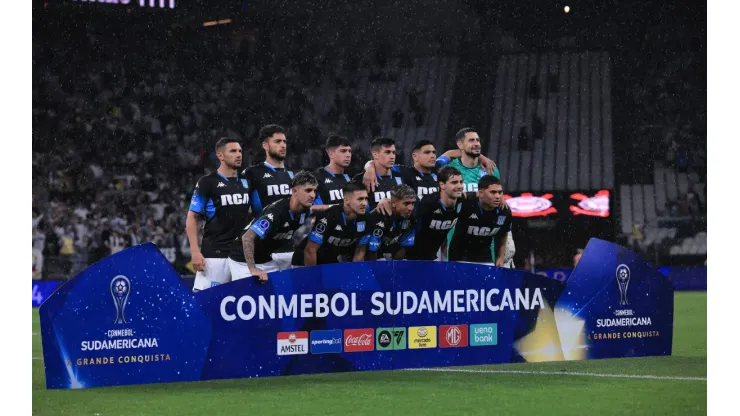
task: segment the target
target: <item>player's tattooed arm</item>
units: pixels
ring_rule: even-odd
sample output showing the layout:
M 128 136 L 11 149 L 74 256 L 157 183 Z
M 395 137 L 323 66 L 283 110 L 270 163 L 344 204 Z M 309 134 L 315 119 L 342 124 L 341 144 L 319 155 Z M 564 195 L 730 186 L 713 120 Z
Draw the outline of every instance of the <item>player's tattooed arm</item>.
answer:
M 267 274 L 256 267 L 254 257 L 254 246 L 257 235 L 252 229 L 248 229 L 247 231 L 242 237 L 243 252 L 246 263 L 252 276 L 256 277 L 262 284 L 268 280 Z

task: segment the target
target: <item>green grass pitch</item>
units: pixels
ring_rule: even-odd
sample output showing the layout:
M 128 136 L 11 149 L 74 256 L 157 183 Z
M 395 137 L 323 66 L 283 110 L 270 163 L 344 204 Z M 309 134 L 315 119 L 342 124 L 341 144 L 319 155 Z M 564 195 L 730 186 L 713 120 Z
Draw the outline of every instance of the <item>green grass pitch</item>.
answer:
M 662 415 L 707 414 L 707 296 L 705 292 L 676 292 L 675 299 L 674 337 L 673 356 L 640 358 L 466 367 L 459 367 L 437 372 L 402 371 L 368 372 L 133 386 L 79 390 L 46 390 L 38 313 L 33 309 L 33 415 L 88 415 L 92 416 L 151 415 L 244 415 L 248 414 L 323 415 L 451 415 L 513 415 L 577 415 L 635 415 L 639 414 Z

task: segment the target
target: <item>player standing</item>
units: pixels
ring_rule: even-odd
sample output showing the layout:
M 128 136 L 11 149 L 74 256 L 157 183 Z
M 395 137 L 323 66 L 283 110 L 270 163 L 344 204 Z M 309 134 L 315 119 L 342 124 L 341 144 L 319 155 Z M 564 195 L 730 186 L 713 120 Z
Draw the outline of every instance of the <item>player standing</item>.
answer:
M 378 184 L 374 191 L 369 193 L 369 211 L 374 210 L 379 202 L 386 198 L 390 198 L 390 191 L 394 186 L 402 184 L 402 179 L 400 175 L 394 173 L 392 169 L 395 162 L 396 152 L 395 142 L 392 138 L 378 137 L 372 141 L 371 146 L 372 162 Z M 360 173 L 352 179 L 358 185 L 363 186 L 363 177 L 364 173 Z
M 354 183 L 347 183 L 343 189 L 343 203 L 339 205 L 332 205 L 325 211 L 317 214 L 311 232 L 298 246 L 293 256 L 292 266 L 309 266 L 351 261 L 355 252 L 356 242 L 366 234 L 366 212 L 368 196 L 366 189 Z
M 231 278 L 228 262 L 228 255 L 233 243 L 247 223 L 249 208 L 249 183 L 246 178 L 237 173 L 242 163 L 242 148 L 236 139 L 222 138 L 217 142 L 215 149 L 220 165 L 218 169 L 200 178 L 197 183 L 193 194 L 186 220 L 186 232 L 190 246 L 193 266 L 196 272 L 193 290 L 195 292 L 228 282 Z M 198 222 L 201 218 L 205 220 L 202 245 L 198 245 Z
M 392 171 L 400 175 L 403 183 L 408 185 L 415 189 L 420 200 L 425 195 L 437 194 L 439 190 L 437 181 L 436 166 L 438 160 L 436 154 L 436 150 L 432 142 L 428 140 L 420 140 L 414 144 L 412 151 L 413 167 L 409 167 L 404 165 L 394 165 Z M 372 160 L 365 165 L 365 172 L 363 181 L 367 189 L 373 192 L 377 184 L 377 180 Z M 452 159 L 460 158 L 463 153 L 460 149 L 446 151 L 440 158 L 448 163 Z M 495 165 L 492 161 L 484 156 L 480 156 L 480 165 L 490 173 L 494 173 Z
M 486 175 L 479 180 L 478 192 L 476 197 L 468 197 L 463 202 L 449 250 L 449 260 L 471 262 L 493 265 L 500 267 L 504 267 L 507 235 L 511 228 L 511 210 L 503 206 L 503 190 L 500 179 L 490 175 Z M 498 252 L 493 256 L 490 248 L 494 239 Z
M 344 200 L 343 195 L 343 190 L 346 184 L 351 182 L 351 178 L 345 171 L 350 165 L 352 158 L 352 150 L 350 141 L 345 137 L 337 135 L 330 135 L 327 140 L 325 146 L 330 161 L 327 166 L 320 168 L 314 173 L 318 183 L 318 189 L 315 205 L 312 209 L 315 213 L 327 209 L 329 205 L 343 204 Z
M 429 195 L 416 204 L 415 214 L 417 218 L 417 225 L 415 235 L 415 244 L 408 249 L 406 259 L 411 260 L 447 260 L 446 238 L 449 231 L 454 226 L 461 211 L 462 205 L 463 182 L 461 173 L 454 167 L 446 166 L 439 171 L 438 175 L 440 192 L 437 196 Z M 441 255 L 438 253 L 441 247 Z
M 232 251 L 229 257 L 229 265 L 233 280 L 238 280 L 246 277 L 255 276 L 262 282 L 267 281 L 267 273 L 277 271 L 285 270 L 290 268 L 290 260 L 286 261 L 284 256 L 277 256 L 277 251 L 283 246 L 286 241 L 290 242 L 295 231 L 305 222 L 316 195 L 317 181 L 311 173 L 302 170 L 294 178 L 291 184 L 291 196 L 274 202 L 263 209 L 259 217 L 255 218 L 245 229 L 240 239 L 241 243 L 238 249 Z
M 392 215 L 386 215 L 379 212 L 374 212 L 370 214 L 367 220 L 368 233 L 358 241 L 354 257 L 357 262 L 363 259 L 370 261 L 377 259 L 379 253 L 388 254 L 388 257 L 399 260 L 405 258 L 406 248 L 414 246 L 415 236 L 415 219 L 413 215 L 416 193 L 412 188 L 404 184 L 393 186 L 390 192 Z M 398 249 L 392 249 L 397 245 Z
M 457 168 L 462 173 L 465 186 L 465 192 L 476 192 L 478 189 L 478 183 L 479 179 L 487 174 L 486 170 L 481 166 L 481 141 L 479 136 L 474 129 L 468 127 L 462 129 L 457 132 L 455 137 L 458 148 L 462 151 L 461 157 L 452 161 L 444 155 L 437 160 L 438 166 L 448 165 Z M 505 261 L 506 267 L 514 268 L 513 260 L 515 252 L 515 248 L 513 235 L 510 231 L 508 234 Z M 500 179 L 500 173 L 497 166 L 492 175 Z M 496 248 L 491 245 L 491 256 L 496 257 Z M 452 237 L 452 232 L 448 237 L 448 243 Z

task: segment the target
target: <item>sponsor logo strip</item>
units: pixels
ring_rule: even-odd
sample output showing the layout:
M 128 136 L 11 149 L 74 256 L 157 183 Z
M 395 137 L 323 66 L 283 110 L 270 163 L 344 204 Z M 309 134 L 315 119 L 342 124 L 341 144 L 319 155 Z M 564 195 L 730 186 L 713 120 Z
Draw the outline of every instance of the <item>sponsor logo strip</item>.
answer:
M 367 328 L 363 329 L 344 329 L 344 352 L 357 352 L 374 351 L 374 330 L 371 328 Z
M 342 353 L 343 338 L 341 330 L 337 329 L 338 330 L 321 330 L 311 331 L 310 336 L 310 352 L 313 354 Z
M 375 346 L 376 350 L 395 350 L 406 349 L 407 337 L 407 333 L 406 328 L 401 327 L 401 328 L 395 327 L 397 328 L 377 328 L 375 334 Z
M 497 323 L 488 323 L 486 324 L 476 324 L 470 325 L 470 346 L 484 346 L 497 345 Z
M 436 326 L 420 326 L 418 327 L 408 327 L 408 338 L 409 336 L 408 348 L 410 349 L 437 348 L 437 339 Z
M 439 328 L 439 343 L 441 348 L 460 347 L 468 347 L 468 325 L 441 325 Z
M 277 355 L 281 356 L 284 355 L 300 355 L 308 353 L 308 341 L 309 339 L 308 332 L 304 331 L 297 331 L 293 332 L 281 332 L 277 334 Z

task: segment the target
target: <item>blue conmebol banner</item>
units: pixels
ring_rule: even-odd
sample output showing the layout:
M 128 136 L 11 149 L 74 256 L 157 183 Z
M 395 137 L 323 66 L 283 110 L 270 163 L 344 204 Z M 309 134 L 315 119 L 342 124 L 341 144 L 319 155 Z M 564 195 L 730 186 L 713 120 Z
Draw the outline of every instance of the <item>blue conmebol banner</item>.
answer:
M 62 282 L 58 281 L 33 281 L 32 284 L 32 306 L 37 307 L 41 305 L 53 292 L 56 288 L 60 286 Z
M 409 261 L 349 263 L 294 269 L 270 275 L 270 281 L 262 286 L 249 278 L 219 286 L 192 295 L 153 243 L 136 246 L 98 262 L 58 289 L 40 308 L 47 388 L 80 388 L 115 385 L 355 371 L 656 355 L 671 354 L 673 304 L 672 289 L 663 276 L 632 253 L 612 244 L 594 239 L 589 243 L 580 262 L 566 283 L 531 273 L 472 264 Z

